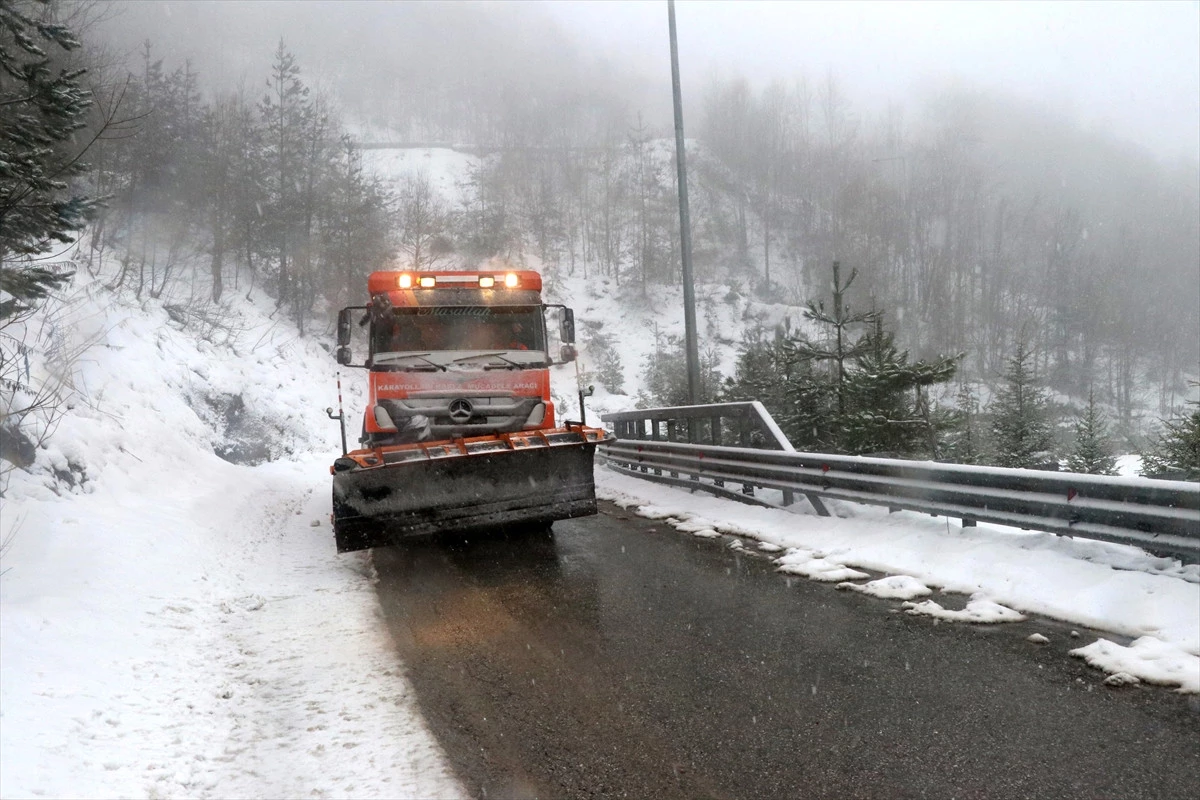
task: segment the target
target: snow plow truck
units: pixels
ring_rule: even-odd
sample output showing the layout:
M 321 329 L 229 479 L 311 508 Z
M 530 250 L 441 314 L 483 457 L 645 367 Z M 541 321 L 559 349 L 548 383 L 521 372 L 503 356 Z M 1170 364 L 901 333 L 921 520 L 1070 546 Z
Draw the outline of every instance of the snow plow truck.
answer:
M 542 303 L 542 281 L 537 271 L 380 271 L 368 276 L 369 304 L 342 309 L 338 317 L 336 359 L 340 365 L 367 369 L 369 381 L 359 449 L 346 452 L 343 414 L 343 455 L 333 462 L 333 523 L 338 553 L 389 545 L 410 537 L 511 527 L 545 530 L 553 521 L 596 514 L 593 459 L 596 446 L 609 438 L 604 430 L 569 421 L 558 422 L 551 397 L 549 366 L 574 361 L 574 317 L 570 308 Z M 354 363 L 351 340 L 360 341 L 365 330 L 367 353 L 363 363 Z M 556 317 L 559 343 L 555 354 L 550 335 Z

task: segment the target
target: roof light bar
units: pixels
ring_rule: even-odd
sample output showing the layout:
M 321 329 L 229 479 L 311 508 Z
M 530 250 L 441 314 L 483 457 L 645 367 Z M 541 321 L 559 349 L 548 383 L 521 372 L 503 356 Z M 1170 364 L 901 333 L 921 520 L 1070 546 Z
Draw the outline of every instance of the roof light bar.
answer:
M 506 288 L 516 288 L 519 284 L 519 278 L 517 274 L 513 273 L 507 273 L 505 276 L 505 284 Z
M 401 289 L 407 289 L 412 287 L 413 280 L 411 274 L 401 274 L 398 278 L 398 287 Z

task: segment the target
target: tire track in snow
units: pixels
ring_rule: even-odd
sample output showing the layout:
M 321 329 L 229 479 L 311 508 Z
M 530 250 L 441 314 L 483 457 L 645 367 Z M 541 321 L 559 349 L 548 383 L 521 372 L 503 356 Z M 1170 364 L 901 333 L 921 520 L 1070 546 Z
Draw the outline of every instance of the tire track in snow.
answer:
M 225 675 L 215 697 L 227 714 L 224 740 L 213 744 L 206 759 L 218 777 L 201 781 L 201 788 L 214 787 L 211 796 L 461 796 L 462 792 L 414 707 L 411 691 L 382 628 L 366 556 L 337 557 L 334 550 L 325 496 L 306 475 L 282 475 L 282 483 L 258 494 L 246 508 L 243 545 L 230 555 L 248 592 L 219 603 L 224 643 L 219 661 Z

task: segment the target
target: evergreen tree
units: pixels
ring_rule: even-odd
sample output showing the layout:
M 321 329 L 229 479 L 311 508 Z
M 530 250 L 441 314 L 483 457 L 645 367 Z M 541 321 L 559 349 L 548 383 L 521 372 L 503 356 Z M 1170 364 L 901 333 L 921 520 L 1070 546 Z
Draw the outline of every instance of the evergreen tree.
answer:
M 799 359 L 790 362 L 781 410 L 779 414 L 769 407 L 791 443 L 798 449 L 812 451 L 827 451 L 836 450 L 836 416 L 834 412 L 836 398 L 832 386 L 823 375 L 818 375 L 811 360 Z
M 868 344 L 864 336 L 850 342 L 850 327 L 872 324 L 877 316 L 875 312 L 851 313 L 845 301 L 845 293 L 858 275 L 854 268 L 845 283 L 841 283 L 839 261 L 833 261 L 833 312 L 827 312 L 823 302 L 809 302 L 804 317 L 833 329 L 828 343 L 817 344 L 805 339 L 796 340 L 798 356 L 815 361 L 828 361 L 833 365 L 832 379 L 836 400 L 836 410 L 840 418 L 847 413 L 846 390 L 846 363 L 866 353 Z
M 955 407 L 951 412 L 939 457 L 955 463 L 974 464 L 979 463 L 980 455 L 980 438 L 977 426 L 977 420 L 979 413 L 979 400 L 968 384 L 963 384 L 956 394 Z
M 1073 472 L 1102 475 L 1116 475 L 1116 459 L 1111 453 L 1107 435 L 1107 425 L 1103 412 L 1096 407 L 1093 393 L 1089 392 L 1088 404 L 1083 416 L 1077 422 L 1075 428 L 1075 443 L 1073 452 L 1066 459 L 1066 469 Z
M 609 346 L 602 349 L 597 366 L 597 377 L 611 394 L 625 394 L 623 366 L 619 354 L 610 342 Z
M 80 159 L 90 143 L 78 144 L 74 134 L 84 128 L 93 99 L 80 80 L 86 70 L 61 66 L 68 54 L 81 46 L 67 27 L 44 20 L 47 3 L 42 0 L 0 0 L 0 287 L 9 297 L 0 302 L 0 321 L 26 310 L 68 279 L 71 275 L 26 265 L 28 257 L 42 252 L 52 243 L 69 243 L 95 212 L 101 201 L 72 187 L 72 179 L 84 174 L 88 168 Z
M 677 336 L 662 337 L 656 329 L 655 336 L 656 344 L 655 351 L 648 356 L 643 373 L 645 389 L 640 398 L 640 402 L 646 405 L 661 406 L 685 406 L 691 404 L 688 387 L 686 353 L 683 341 Z M 715 403 L 721 390 L 721 376 L 719 370 L 719 353 L 711 346 L 700 351 L 700 369 L 699 404 Z
M 1148 477 L 1195 481 L 1200 479 L 1200 403 L 1188 402 L 1194 408 L 1192 412 L 1164 422 L 1164 428 L 1148 453 L 1143 455 L 1142 475 Z
M 830 384 L 813 370 L 813 360 L 800 355 L 796 342 L 805 340 L 785 327 L 769 335 L 760 327 L 751 328 L 745 333 L 734 376 L 726 381 L 722 399 L 729 401 L 757 400 L 762 402 L 793 445 L 804 450 L 830 449 L 833 394 Z
M 842 449 L 849 454 L 877 454 L 895 457 L 920 454 L 937 457 L 937 428 L 944 424 L 938 415 L 933 414 L 923 392 L 930 385 L 949 381 L 953 376 L 960 356 L 940 358 L 932 362 L 919 361 L 910 364 L 907 351 L 901 351 L 894 345 L 894 334 L 884 330 L 881 316 L 875 313 L 872 333 L 864 337 L 846 381 L 846 411 L 840 416 Z
M 1033 353 L 1020 342 L 1013 356 L 1008 360 L 1004 378 L 1005 383 L 996 394 L 990 406 L 993 460 L 996 466 L 1018 468 L 1038 468 L 1054 461 L 1051 429 L 1048 419 L 1048 402 L 1043 390 L 1035 380 L 1032 367 Z
M 619 354 L 614 346 L 613 338 L 599 329 L 600 322 L 588 326 L 583 339 L 584 348 L 596 370 L 590 375 L 600 382 L 610 394 L 624 394 L 624 379 L 623 366 Z
M 325 201 L 321 206 L 319 223 L 326 295 L 336 307 L 350 302 L 360 294 L 363 278 L 372 271 L 385 268 L 396 253 L 389 233 L 394 198 L 383 186 L 379 179 L 366 173 L 362 165 L 361 152 L 353 147 L 348 136 L 342 136 L 340 155 L 331 166 L 330 187 Z
M 733 376 L 726 379 L 722 394 L 723 400 L 731 402 L 753 400 L 758 400 L 775 415 L 780 413 L 784 407 L 789 373 L 792 365 L 782 331 L 775 331 L 773 335 L 768 335 L 761 326 L 753 326 L 744 332 Z
M 266 210 L 278 254 L 278 304 L 282 305 L 290 300 L 293 289 L 292 263 L 302 225 L 301 204 L 302 171 L 305 159 L 305 135 L 312 112 L 308 88 L 300 77 L 300 68 L 281 38 L 278 45 L 267 83 L 268 92 L 258 106 L 266 129 L 264 139 L 265 151 L 270 168 L 267 174 L 270 203 Z

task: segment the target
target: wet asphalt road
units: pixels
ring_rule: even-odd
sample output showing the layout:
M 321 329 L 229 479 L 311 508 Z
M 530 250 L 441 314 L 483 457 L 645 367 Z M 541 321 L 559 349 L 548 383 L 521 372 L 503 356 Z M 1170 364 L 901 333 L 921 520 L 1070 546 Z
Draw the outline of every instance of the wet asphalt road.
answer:
M 1042 620 L 1003 626 L 951 625 L 895 613 L 899 605 L 776 574 L 769 559 L 731 551 L 722 540 L 699 540 L 603 503 L 600 517 L 555 523 L 553 538 L 430 542 L 374 551 L 384 614 L 428 722 L 467 788 L 479 797 L 792 798 L 1194 798 L 1200 785 L 1200 701 L 1151 686 L 1113 690 L 1100 685 L 1104 675 L 1066 654 L 1082 641 L 1068 638 L 1068 627 Z M 1024 640 L 1034 630 L 1050 636 L 1052 644 L 1039 646 Z

